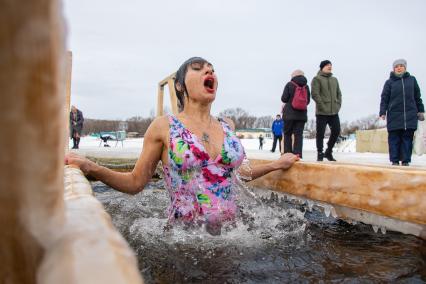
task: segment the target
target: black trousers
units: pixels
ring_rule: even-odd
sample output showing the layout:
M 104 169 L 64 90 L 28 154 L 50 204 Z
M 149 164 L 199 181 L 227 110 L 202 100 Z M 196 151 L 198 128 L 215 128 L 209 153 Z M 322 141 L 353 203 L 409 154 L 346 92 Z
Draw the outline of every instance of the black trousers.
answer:
M 304 129 L 305 121 L 299 120 L 285 120 L 284 123 L 284 153 L 293 153 L 299 155 L 300 158 L 302 158 L 303 138 L 303 131 Z M 292 136 L 294 136 L 294 143 L 292 140 Z
M 388 131 L 389 156 L 391 162 L 397 162 L 401 161 L 406 163 L 410 163 L 411 159 L 413 144 L 413 139 L 415 130 L 411 129 L 401 130 Z
M 316 144 L 318 152 L 323 152 L 323 143 L 326 126 L 329 125 L 331 133 L 329 139 L 327 143 L 328 149 L 330 152 L 333 148 L 340 134 L 340 122 L 338 114 L 334 115 L 316 115 Z
M 274 134 L 273 141 L 272 150 L 270 151 L 275 152 L 277 141 L 280 143 L 278 143 L 279 145 L 279 149 L 281 153 L 281 147 L 282 135 L 278 136 Z

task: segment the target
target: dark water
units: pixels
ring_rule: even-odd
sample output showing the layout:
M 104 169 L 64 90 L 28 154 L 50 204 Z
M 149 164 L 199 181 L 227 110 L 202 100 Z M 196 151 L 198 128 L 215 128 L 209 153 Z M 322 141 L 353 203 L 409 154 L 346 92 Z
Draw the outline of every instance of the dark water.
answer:
M 96 196 L 103 204 L 112 217 L 114 224 L 127 240 L 138 256 L 139 266 L 146 283 L 335 283 L 426 283 L 426 242 L 413 236 L 390 232 L 383 234 L 374 232 L 371 226 L 362 224 L 352 225 L 325 215 L 314 208 L 311 213 L 305 205 L 295 205 L 274 194 L 263 190 L 254 189 L 255 195 L 246 190 L 240 204 L 241 215 L 237 223 L 230 228 L 223 229 L 221 236 L 213 236 L 207 233 L 201 228 L 164 230 L 166 223 L 165 210 L 170 200 L 160 181 L 151 184 L 140 194 L 132 196 L 117 192 L 98 182 L 92 184 Z

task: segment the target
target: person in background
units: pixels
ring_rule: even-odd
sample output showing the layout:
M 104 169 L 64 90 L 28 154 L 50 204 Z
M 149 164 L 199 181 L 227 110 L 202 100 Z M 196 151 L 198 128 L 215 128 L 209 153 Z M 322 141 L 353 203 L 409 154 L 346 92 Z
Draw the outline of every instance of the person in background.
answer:
M 390 78 L 385 82 L 381 96 L 380 109 L 380 118 L 387 121 L 389 153 L 390 162 L 394 165 L 399 165 L 400 160 L 403 166 L 409 166 L 411 159 L 414 133 L 417 128 L 417 120 L 424 121 L 424 106 L 422 102 L 420 90 L 419 86 L 415 77 L 410 75 L 406 70 L 407 66 L 407 61 L 403 59 L 399 59 L 393 62 L 393 70 L 390 74 Z
M 263 150 L 264 137 L 263 137 L 261 133 L 259 136 L 259 150 Z
M 317 161 L 323 161 L 324 157 L 331 161 L 336 161 L 332 154 L 332 150 L 340 133 L 340 122 L 338 114 L 340 110 L 342 101 L 342 96 L 337 78 L 334 77 L 332 73 L 332 64 L 329 60 L 325 60 L 320 63 L 320 69 L 317 74 L 313 79 L 311 83 L 311 90 L 312 98 L 316 103 L 316 133 Z M 324 154 L 323 149 L 323 143 L 325 131 L 328 124 L 331 132 L 327 145 L 328 146 Z
M 79 110 L 74 106 L 71 107 L 70 116 L 70 137 L 71 137 L 73 141 L 73 145 L 72 149 L 79 149 L 80 138 L 82 133 L 83 125 L 84 120 L 82 112 Z
M 277 141 L 278 141 L 280 152 L 282 152 L 281 149 L 282 134 L 284 123 L 282 119 L 281 118 L 280 114 L 277 114 L 276 119 L 274 120 L 271 129 L 272 127 L 273 141 L 273 145 L 271 151 L 271 152 L 275 152 Z
M 299 70 L 295 70 L 291 75 L 291 81 L 286 84 L 282 95 L 281 100 L 285 105 L 283 109 L 284 131 L 284 153 L 293 153 L 302 158 L 303 140 L 303 132 L 305 124 L 307 120 L 307 106 L 310 101 L 310 93 L 306 78 L 303 71 Z M 292 140 L 292 136 L 294 136 L 294 144 Z

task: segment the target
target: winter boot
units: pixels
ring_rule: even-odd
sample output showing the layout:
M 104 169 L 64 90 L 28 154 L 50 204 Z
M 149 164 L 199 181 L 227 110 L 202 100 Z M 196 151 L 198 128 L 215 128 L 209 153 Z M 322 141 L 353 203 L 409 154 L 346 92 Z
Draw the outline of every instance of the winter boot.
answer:
M 324 157 L 328 159 L 330 161 L 336 161 L 336 158 L 335 160 L 332 154 L 332 150 L 327 149 L 325 152 Z
M 323 161 L 324 155 L 324 153 L 322 152 L 318 152 L 317 157 L 317 161 Z

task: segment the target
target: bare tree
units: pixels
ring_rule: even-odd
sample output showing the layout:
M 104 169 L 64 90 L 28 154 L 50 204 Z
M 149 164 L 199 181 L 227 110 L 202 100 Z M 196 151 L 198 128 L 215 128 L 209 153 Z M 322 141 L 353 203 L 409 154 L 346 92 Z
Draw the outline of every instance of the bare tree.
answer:
M 316 137 L 316 121 L 314 119 L 309 119 L 305 125 L 305 129 L 304 129 L 308 134 L 307 138 L 308 138 L 312 139 Z
M 246 111 L 240 108 L 229 108 L 219 113 L 219 117 L 227 117 L 233 120 L 236 129 L 238 129 L 253 128 L 257 118 L 256 117 L 251 115 Z
M 270 128 L 274 120 L 274 118 L 270 116 L 261 116 L 256 119 L 254 126 L 256 128 Z
M 118 130 L 120 121 L 110 120 L 87 119 L 85 119 L 83 128 L 82 135 L 86 135 L 94 133 L 98 133 L 104 131 L 116 131 Z

